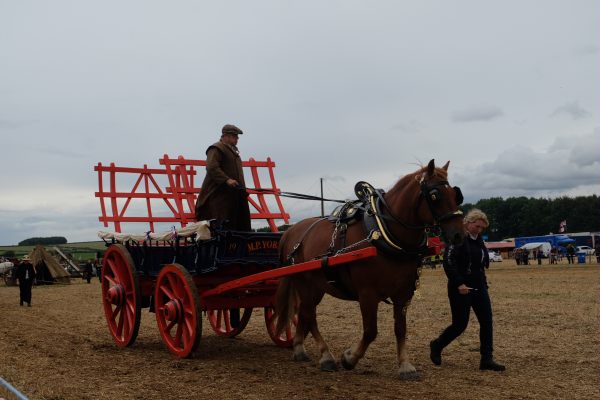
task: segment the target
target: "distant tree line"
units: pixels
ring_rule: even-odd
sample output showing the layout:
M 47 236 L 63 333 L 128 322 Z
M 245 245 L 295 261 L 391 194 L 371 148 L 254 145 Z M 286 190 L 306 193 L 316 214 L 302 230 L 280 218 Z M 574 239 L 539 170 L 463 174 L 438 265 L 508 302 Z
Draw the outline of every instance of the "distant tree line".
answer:
M 39 237 L 29 238 L 22 241 L 17 244 L 20 246 L 43 245 L 51 245 L 66 244 L 68 240 L 64 237 L 55 236 L 53 237 Z
M 277 227 L 279 231 L 279 232 L 283 232 L 293 225 L 285 224 Z M 271 231 L 270 227 L 266 226 L 268 227 L 262 227 L 255 230 L 258 232 L 271 232 Z
M 567 220 L 567 233 L 574 232 L 600 231 L 600 198 L 596 195 L 591 196 L 563 197 L 553 199 L 518 197 L 513 197 L 505 199 L 498 197 L 480 200 L 474 204 L 465 204 L 460 208 L 465 212 L 474 207 L 483 210 L 488 216 L 490 225 L 486 232 L 491 242 L 513 237 L 545 235 L 551 233 L 558 234 L 560 221 Z

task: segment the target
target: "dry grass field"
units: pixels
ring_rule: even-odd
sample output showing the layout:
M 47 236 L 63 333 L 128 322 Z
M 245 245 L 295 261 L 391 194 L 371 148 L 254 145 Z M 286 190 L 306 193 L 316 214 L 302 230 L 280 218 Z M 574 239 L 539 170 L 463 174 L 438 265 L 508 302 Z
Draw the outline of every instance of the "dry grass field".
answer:
M 354 371 L 319 372 L 316 362 L 298 363 L 291 361 L 291 351 L 274 346 L 267 335 L 261 310 L 256 310 L 246 330 L 236 340 L 216 337 L 205 319 L 199 353 L 195 358 L 183 360 L 173 358 L 161 342 L 153 314 L 144 309 L 138 339 L 131 348 L 119 349 L 112 343 L 100 305 L 100 285 L 97 278 L 89 285 L 79 280 L 68 286 L 35 287 L 33 291 L 33 308 L 19 307 L 18 288 L 0 285 L 0 375 L 31 399 L 348 399 L 600 399 L 600 306 L 600 266 L 596 264 L 516 267 L 511 261 L 494 264 L 488 273 L 495 318 L 495 357 L 507 365 L 507 372 L 478 371 L 478 325 L 473 316 L 466 333 L 444 350 L 442 367 L 435 367 L 428 359 L 428 342 L 450 322 L 449 308 L 445 291 L 446 278 L 442 270 L 422 270 L 420 298 L 415 298 L 409 310 L 409 350 L 413 363 L 422 374 L 421 381 L 406 382 L 398 380 L 391 306 L 380 305 L 379 336 Z M 327 298 L 318 310 L 322 332 L 337 356 L 359 337 L 361 324 L 356 304 Z M 315 360 L 318 351 L 309 337 L 308 350 Z M 0 396 L 10 398 L 0 388 Z

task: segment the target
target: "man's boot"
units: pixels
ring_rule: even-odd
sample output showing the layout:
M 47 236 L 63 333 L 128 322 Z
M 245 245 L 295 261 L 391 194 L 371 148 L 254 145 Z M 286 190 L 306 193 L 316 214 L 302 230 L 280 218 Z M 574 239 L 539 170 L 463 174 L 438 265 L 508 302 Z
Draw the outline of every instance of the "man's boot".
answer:
M 439 339 L 435 339 L 430 342 L 430 358 L 432 362 L 436 365 L 441 365 L 441 355 L 442 349 L 439 344 Z
M 505 371 L 506 367 L 494 361 L 493 358 L 482 358 L 480 364 L 480 370 L 504 371 Z

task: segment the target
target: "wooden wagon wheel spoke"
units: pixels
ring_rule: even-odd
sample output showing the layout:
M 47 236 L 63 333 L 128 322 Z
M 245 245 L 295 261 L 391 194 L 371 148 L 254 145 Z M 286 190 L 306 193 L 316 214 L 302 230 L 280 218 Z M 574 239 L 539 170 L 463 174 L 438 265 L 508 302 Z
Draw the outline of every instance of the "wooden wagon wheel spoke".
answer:
M 114 320 L 116 319 L 119 314 L 121 310 L 121 308 L 122 307 L 118 306 L 112 311 L 111 319 Z
M 124 313 L 122 312 L 120 312 L 118 318 L 118 322 L 116 330 L 116 332 L 119 337 L 123 337 L 123 329 L 124 317 Z
M 168 281 L 168 288 L 165 284 L 165 291 L 169 291 L 171 293 L 168 295 L 172 300 L 176 296 L 180 296 L 180 294 L 177 289 L 177 283 L 176 278 L 173 274 L 169 274 L 165 276 Z
M 199 305 L 200 301 L 195 284 L 188 270 L 178 264 L 169 264 L 161 269 L 156 282 L 154 302 L 158 327 L 163 341 L 171 353 L 181 358 L 187 357 L 195 351 L 200 342 L 202 323 Z
M 102 287 L 102 302 L 109 330 L 116 344 L 121 347 L 129 346 L 134 343 L 138 333 L 141 317 L 141 304 L 138 278 L 132 258 L 127 249 L 122 244 L 114 244 L 109 247 L 104 257 Z
M 107 275 L 104 275 L 104 279 L 105 279 L 112 285 L 116 285 L 117 283 L 113 278 Z
M 278 346 L 287 348 L 292 346 L 294 338 L 295 332 L 295 327 L 297 324 L 297 316 L 287 325 L 284 331 L 281 335 L 276 335 L 275 330 L 277 322 L 276 316 L 272 307 L 264 307 L 264 316 L 268 334 L 274 343 Z
M 161 287 L 160 290 L 160 291 L 170 299 L 172 299 L 176 296 L 175 295 L 169 288 L 165 287 Z
M 252 314 L 253 308 L 244 308 L 241 316 L 236 327 L 231 322 L 231 313 L 229 309 L 208 310 L 207 316 L 212 328 L 217 335 L 231 338 L 237 336 L 244 330 L 248 323 Z

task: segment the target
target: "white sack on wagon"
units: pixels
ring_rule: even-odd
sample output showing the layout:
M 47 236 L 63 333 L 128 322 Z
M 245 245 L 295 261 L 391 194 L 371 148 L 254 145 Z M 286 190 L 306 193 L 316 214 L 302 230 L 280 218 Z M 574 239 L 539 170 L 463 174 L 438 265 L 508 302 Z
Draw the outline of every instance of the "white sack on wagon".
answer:
M 135 234 L 101 231 L 97 232 L 99 237 L 104 240 L 110 240 L 114 239 L 119 242 L 125 242 L 131 240 L 139 241 L 152 240 L 173 240 L 175 236 L 182 237 L 188 237 L 196 235 L 195 240 L 207 240 L 211 238 L 211 235 L 208 221 L 198 221 L 200 222 L 189 223 L 187 226 L 160 233 L 149 232 L 145 234 Z

